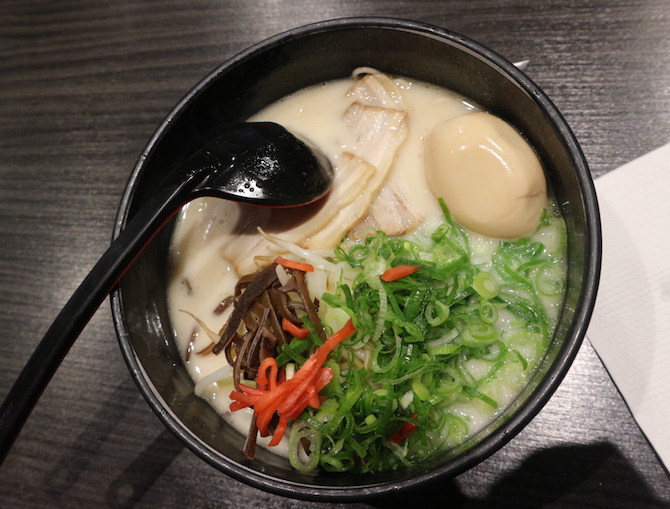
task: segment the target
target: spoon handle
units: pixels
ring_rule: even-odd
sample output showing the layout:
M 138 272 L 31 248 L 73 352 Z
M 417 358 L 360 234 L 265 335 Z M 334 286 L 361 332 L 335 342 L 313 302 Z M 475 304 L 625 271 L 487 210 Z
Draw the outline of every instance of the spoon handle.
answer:
M 0 408 L 0 466 L 43 391 L 76 339 L 100 305 L 143 249 L 166 222 L 181 206 L 197 196 L 216 196 L 242 202 L 275 206 L 293 205 L 309 203 L 327 192 L 333 179 L 332 167 L 325 156 L 296 138 L 283 127 L 272 123 L 230 124 L 223 134 L 185 160 L 168 175 L 167 179 L 139 210 L 82 282 L 50 327 L 19 375 Z M 287 179 L 291 180 L 291 186 L 286 185 Z M 304 187 L 292 184 L 301 183 Z
M 167 221 L 187 200 L 190 188 L 187 181 L 163 188 L 151 197 L 132 219 L 110 246 L 83 281 L 60 312 L 36 348 L 7 395 L 0 409 L 0 461 L 1 465 L 37 401 L 74 342 L 95 312 L 135 259 L 158 231 Z

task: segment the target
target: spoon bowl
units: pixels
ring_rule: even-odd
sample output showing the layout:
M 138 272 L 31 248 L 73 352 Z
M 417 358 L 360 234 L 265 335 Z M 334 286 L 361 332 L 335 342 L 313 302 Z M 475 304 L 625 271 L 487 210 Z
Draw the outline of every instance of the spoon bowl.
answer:
M 177 166 L 143 205 L 89 273 L 56 318 L 19 375 L 0 408 L 0 465 L 6 456 L 39 397 L 76 339 L 93 314 L 158 231 L 186 202 L 201 196 L 213 196 L 263 206 L 294 206 L 311 203 L 325 195 L 332 184 L 334 176 L 332 167 L 326 157 L 315 147 L 296 137 L 280 125 L 272 123 L 239 123 L 227 126 L 224 132 Z
M 179 181 L 188 178 L 199 180 L 193 190 L 186 190 L 189 194 L 212 196 L 255 205 L 277 207 L 295 206 L 308 204 L 324 196 L 331 187 L 334 176 L 333 168 L 325 155 L 307 141 L 298 137 L 276 123 L 267 122 L 232 124 L 226 131 L 177 167 L 170 178 Z

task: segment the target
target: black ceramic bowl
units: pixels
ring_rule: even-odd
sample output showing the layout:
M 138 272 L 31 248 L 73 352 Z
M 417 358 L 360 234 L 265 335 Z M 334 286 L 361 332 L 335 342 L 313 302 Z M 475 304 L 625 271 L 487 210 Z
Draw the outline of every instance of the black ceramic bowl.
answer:
M 166 302 L 167 256 L 173 224 L 167 224 L 126 275 L 112 298 L 113 314 L 122 352 L 141 391 L 162 421 L 193 452 L 223 472 L 256 487 L 286 496 L 324 501 L 360 499 L 426 483 L 439 477 L 457 475 L 495 452 L 523 428 L 545 404 L 566 373 L 581 344 L 594 304 L 600 264 L 600 235 L 597 205 L 589 170 L 575 137 L 559 112 L 543 92 L 518 69 L 492 51 L 464 37 L 442 29 L 406 21 L 367 18 L 328 21 L 299 28 L 264 41 L 228 61 L 197 84 L 171 112 L 150 140 L 131 176 L 123 197 L 115 227 L 115 237 L 172 167 L 216 135 L 224 123 L 244 120 L 265 106 L 306 86 L 350 75 L 354 67 L 369 66 L 391 74 L 402 75 L 441 85 L 468 97 L 519 128 L 538 152 L 567 223 L 569 263 L 566 300 L 550 350 L 533 379 L 507 411 L 466 443 L 412 469 L 377 475 L 309 474 L 294 471 L 285 460 L 260 448 L 254 461 L 247 460 L 242 451 L 244 437 L 223 422 L 208 403 L 192 394 L 194 386 L 174 347 Z

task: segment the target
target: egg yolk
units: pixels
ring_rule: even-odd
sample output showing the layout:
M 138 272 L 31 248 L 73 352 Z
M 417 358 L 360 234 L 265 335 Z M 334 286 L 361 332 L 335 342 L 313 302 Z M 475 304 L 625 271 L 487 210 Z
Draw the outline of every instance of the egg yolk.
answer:
M 435 127 L 431 133 L 427 142 L 426 167 L 429 184 L 434 195 L 443 198 L 453 218 L 463 226 L 476 233 L 493 238 L 513 239 L 532 234 L 538 227 L 542 211 L 547 202 L 546 180 L 540 161 L 528 142 L 511 126 L 500 118 L 484 112 L 474 112 L 451 119 Z

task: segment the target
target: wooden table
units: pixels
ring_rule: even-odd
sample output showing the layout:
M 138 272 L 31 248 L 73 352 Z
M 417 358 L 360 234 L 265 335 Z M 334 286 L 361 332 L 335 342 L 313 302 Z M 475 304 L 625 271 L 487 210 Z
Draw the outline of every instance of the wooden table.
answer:
M 123 186 L 141 150 L 163 117 L 193 84 L 220 63 L 255 42 L 298 25 L 329 18 L 368 15 L 394 16 L 436 24 L 476 39 L 512 61 L 530 59 L 527 74 L 546 90 L 575 130 L 596 177 L 670 141 L 670 4 L 665 0 L 593 1 L 477 0 L 290 0 L 164 0 L 135 2 L 4 0 L 0 9 L 0 354 L 0 394 L 2 398 L 51 320 L 109 243 L 114 218 Z M 195 457 L 164 429 L 134 386 L 118 348 L 107 303 L 87 327 L 44 394 L 0 472 L 0 507 L 232 507 L 307 508 L 323 506 L 269 495 L 228 478 Z M 588 341 L 561 387 L 537 418 L 512 442 L 481 465 L 429 492 L 351 507 L 403 507 L 420 501 L 424 507 L 661 507 L 670 504 L 670 478 L 645 439 Z

